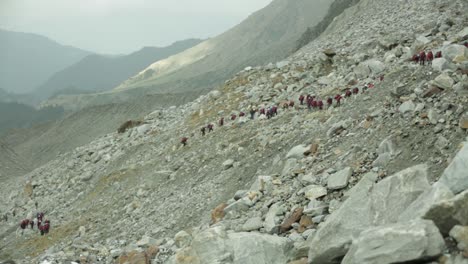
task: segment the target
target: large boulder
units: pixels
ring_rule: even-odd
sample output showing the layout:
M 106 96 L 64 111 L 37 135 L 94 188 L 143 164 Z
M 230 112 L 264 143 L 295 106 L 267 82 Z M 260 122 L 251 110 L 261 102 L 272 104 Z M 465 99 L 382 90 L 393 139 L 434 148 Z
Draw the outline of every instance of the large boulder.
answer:
M 287 159 L 293 158 L 297 159 L 301 159 L 310 152 L 310 146 L 304 145 L 299 145 L 294 147 L 287 153 L 286 158 Z
M 454 84 L 454 80 L 449 76 L 445 73 L 443 73 L 435 78 L 432 84 L 442 89 L 450 89 L 452 88 Z
M 336 173 L 329 176 L 327 184 L 327 188 L 331 190 L 335 190 L 345 188 L 348 184 L 349 179 L 352 175 L 353 171 L 351 167 L 348 167 Z
M 464 40 L 468 39 L 468 27 L 466 27 L 456 35 L 458 36 L 456 37 L 462 38 L 460 39 Z
M 371 73 L 376 74 L 380 73 L 385 70 L 385 65 L 383 62 L 376 60 L 372 59 L 374 60 L 370 60 L 363 62 L 362 62 L 357 66 L 354 68 L 354 72 L 358 78 L 364 78 L 368 77 Z
M 447 61 L 452 62 L 456 57 L 465 56 L 463 57 L 468 57 L 468 50 L 465 46 L 456 44 L 451 44 L 453 45 L 449 45 L 442 48 L 442 52 L 443 58 L 447 59 Z
M 442 254 L 445 247 L 445 241 L 432 221 L 422 220 L 416 220 L 409 222 L 392 224 L 371 228 L 361 233 L 359 237 L 353 241 L 352 245 L 342 262 L 344 264 L 371 264 L 394 263 L 400 263 L 412 261 L 433 260 Z
M 244 232 L 238 233 L 229 233 L 219 226 L 201 232 L 194 237 L 190 246 L 178 251 L 172 263 L 177 264 L 187 263 L 200 264 L 217 264 L 221 263 L 238 264 L 282 264 L 286 263 L 290 260 L 288 254 L 292 247 L 291 243 L 285 238 L 257 233 L 248 233 Z
M 455 196 L 452 192 L 448 187 L 441 183 L 435 183 L 431 188 L 427 190 L 416 199 L 399 217 L 399 221 L 408 221 L 424 217 L 434 204 L 436 204 L 441 201 L 453 198 Z
M 439 181 L 450 188 L 455 195 L 463 191 L 468 189 L 468 142 L 465 142 L 463 146 L 446 169 L 444 171 Z
M 444 200 L 437 203 L 431 206 L 427 213 L 422 217 L 425 219 L 432 220 L 438 227 L 442 234 L 448 234 L 451 229 L 456 225 L 468 225 L 468 190 L 461 193 L 450 199 Z
M 309 259 L 309 263 L 335 263 L 345 255 L 353 237 L 357 237 L 361 232 L 373 226 L 377 226 L 397 222 L 399 216 L 417 197 L 430 188 L 427 178 L 427 165 L 419 165 L 407 169 L 388 177 L 376 184 L 373 180 L 369 179 L 373 174 L 366 175 L 350 192 L 349 196 L 340 207 L 339 209 L 331 214 L 323 225 L 318 231 L 310 243 Z
M 442 72 L 446 70 L 450 70 L 455 71 L 457 68 L 458 67 L 454 64 L 448 61 L 444 58 L 437 58 L 433 60 L 432 65 L 432 69 L 435 71 Z
M 404 114 L 409 112 L 410 113 L 414 112 L 416 106 L 412 100 L 408 100 L 410 101 L 406 101 L 400 105 L 399 110 L 400 113 Z

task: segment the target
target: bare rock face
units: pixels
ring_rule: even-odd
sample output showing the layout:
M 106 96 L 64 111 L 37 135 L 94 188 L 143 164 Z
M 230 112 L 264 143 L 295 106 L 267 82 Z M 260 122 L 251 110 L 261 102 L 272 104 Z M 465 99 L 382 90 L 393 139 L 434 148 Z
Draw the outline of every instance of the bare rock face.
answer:
M 415 220 L 415 221 L 385 225 L 372 228 L 362 232 L 358 238 L 354 239 L 348 252 L 341 263 L 345 264 L 367 264 L 398 263 L 412 261 L 433 260 L 442 255 L 445 245 L 444 239 L 432 221 L 424 220 Z
M 456 194 L 468 189 L 468 142 L 465 142 L 460 151 L 456 155 L 453 160 L 443 173 L 440 179 L 441 183 L 447 186 Z
M 430 188 L 427 179 L 427 167 L 424 165 L 419 165 L 407 169 L 393 175 L 376 184 L 370 181 L 363 180 L 352 189 L 352 193 L 346 201 L 341 205 L 339 209 L 329 216 L 327 220 L 314 237 L 310 244 L 309 259 L 309 263 L 335 263 L 345 255 L 353 237 L 357 236 L 363 231 L 373 226 L 377 226 L 397 222 L 399 214 L 405 210 L 417 197 Z
M 288 252 L 292 246 L 287 238 L 283 238 L 276 236 L 254 233 L 227 233 L 222 227 L 215 227 L 206 230 L 194 236 L 190 246 L 179 251 L 174 257 L 172 263 L 176 264 L 189 263 L 209 264 L 216 263 L 230 263 L 234 264 L 257 263 L 262 263 L 283 264 L 289 261 Z

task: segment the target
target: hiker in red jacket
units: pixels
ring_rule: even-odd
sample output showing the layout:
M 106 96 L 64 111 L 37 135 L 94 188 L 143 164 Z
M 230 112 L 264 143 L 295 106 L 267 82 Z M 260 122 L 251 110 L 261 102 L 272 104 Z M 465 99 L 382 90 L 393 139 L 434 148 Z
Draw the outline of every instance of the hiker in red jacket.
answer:
M 356 95 L 359 93 L 359 88 L 355 87 L 354 89 L 353 87 L 352 93 Z
M 201 129 L 202 136 L 205 136 L 206 128 L 204 125 Z
M 442 51 L 438 51 L 437 53 L 436 51 L 435 58 L 442 58 Z
M 183 137 L 182 139 L 181 137 L 181 144 L 183 144 L 183 146 L 186 146 L 188 139 L 187 137 Z
M 416 55 L 413 55 L 412 60 L 413 62 L 418 63 L 420 58 L 418 54 L 414 54 Z
M 421 65 L 425 65 L 426 58 L 426 54 L 425 51 L 421 51 L 419 54 L 419 64 Z
M 245 115 L 245 113 L 244 112 L 240 112 L 239 115 L 239 117 L 244 117 Z
M 224 124 L 224 117 L 221 117 L 220 121 L 219 119 L 219 126 L 223 126 Z
M 30 223 L 29 219 L 25 219 L 20 222 L 21 234 L 22 236 L 24 233 L 24 231 L 29 224 Z
M 211 123 L 207 125 L 208 131 L 208 132 L 212 132 L 213 130 L 213 123 L 212 125 Z
M 352 94 L 351 90 L 349 89 L 347 89 L 345 93 L 345 97 L 350 97 Z
M 340 102 L 342 98 L 343 97 L 339 94 L 338 93 L 335 97 L 335 99 L 337 102 L 337 106 L 340 106 Z
M 434 52 L 430 51 L 427 53 L 427 57 L 428 65 L 432 65 L 432 62 L 434 58 L 433 53 Z
M 272 109 L 273 116 L 274 114 L 275 116 L 278 114 L 278 110 L 277 106 L 273 106 Z
M 324 105 L 322 100 L 319 100 L 317 103 L 318 108 L 321 110 L 323 110 L 323 105 Z
M 465 42 L 464 45 L 467 49 L 468 47 L 468 42 Z
M 262 115 L 265 115 L 265 108 L 261 108 L 259 112 L 261 116 Z
M 231 115 L 231 119 L 232 121 L 236 120 L 237 116 L 234 114 Z
M 289 103 L 289 107 L 294 107 L 295 104 L 294 101 L 291 100 Z
M 328 96 L 327 103 L 329 109 L 331 107 L 333 103 L 333 98 L 329 97 Z
M 299 99 L 300 103 L 300 105 L 303 105 L 304 99 L 305 99 L 303 95 L 300 95 Z

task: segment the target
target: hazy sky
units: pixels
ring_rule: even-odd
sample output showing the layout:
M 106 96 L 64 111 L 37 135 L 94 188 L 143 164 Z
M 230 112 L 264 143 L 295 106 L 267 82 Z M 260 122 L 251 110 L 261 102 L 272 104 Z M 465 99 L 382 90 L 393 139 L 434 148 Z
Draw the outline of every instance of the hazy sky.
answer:
M 236 25 L 252 13 L 266 6 L 272 0 L 0 0 L 0 28 L 9 30 L 41 34 L 51 38 L 61 43 L 101 53 L 127 53 L 138 49 L 144 46 L 165 46 L 175 41 L 193 37 L 200 38 L 213 37 Z

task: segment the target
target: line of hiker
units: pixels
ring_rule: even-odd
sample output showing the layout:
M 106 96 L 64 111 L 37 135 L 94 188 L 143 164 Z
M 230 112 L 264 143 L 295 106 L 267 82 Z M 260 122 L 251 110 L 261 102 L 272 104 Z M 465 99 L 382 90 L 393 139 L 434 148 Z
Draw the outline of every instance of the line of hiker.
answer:
M 425 65 L 426 61 L 428 64 L 428 65 L 432 65 L 432 61 L 435 59 L 440 58 L 442 58 L 442 51 L 437 51 L 434 56 L 432 49 L 431 51 L 430 49 L 426 54 L 426 50 L 423 50 L 418 53 L 413 55 L 411 59 L 412 62 L 418 63 L 421 65 Z M 461 45 L 464 45 L 467 49 L 468 47 L 468 42 L 465 42 Z
M 300 106 L 306 105 L 309 111 L 318 111 L 328 109 L 333 106 L 338 107 L 342 105 L 342 100 L 350 98 L 354 95 L 358 95 L 360 92 L 363 93 L 375 87 L 374 83 L 369 82 L 360 89 L 357 87 L 345 89 L 344 94 L 339 94 L 322 99 L 314 95 L 306 94 L 308 95 L 301 94 L 298 99 Z M 277 104 L 272 106 L 262 106 L 259 110 L 256 106 L 249 107 L 250 120 L 255 120 L 255 116 L 258 112 L 259 117 L 263 116 L 268 119 L 278 115 L 278 108 Z M 284 100 L 278 104 L 284 110 L 295 108 L 295 104 L 294 100 Z M 213 132 L 214 125 L 210 123 L 200 128 L 201 135 L 204 136 L 208 133 Z M 239 117 L 244 117 L 247 115 L 241 110 L 238 115 L 234 113 L 230 115 L 229 120 L 234 121 Z M 221 117 L 217 122 L 219 127 L 223 127 L 225 124 L 225 117 Z M 180 143 L 185 147 L 188 143 L 188 137 L 181 137 Z M 375 78 L 381 82 L 385 79 L 383 74 Z
M 37 227 L 42 237 L 44 234 L 48 234 L 50 229 L 50 220 L 46 219 L 44 221 L 44 213 L 42 212 L 37 213 L 37 214 L 35 219 L 23 219 L 20 223 L 21 235 L 23 235 L 25 228 L 26 230 L 29 226 L 31 230 L 34 230 L 34 226 L 37 225 Z

